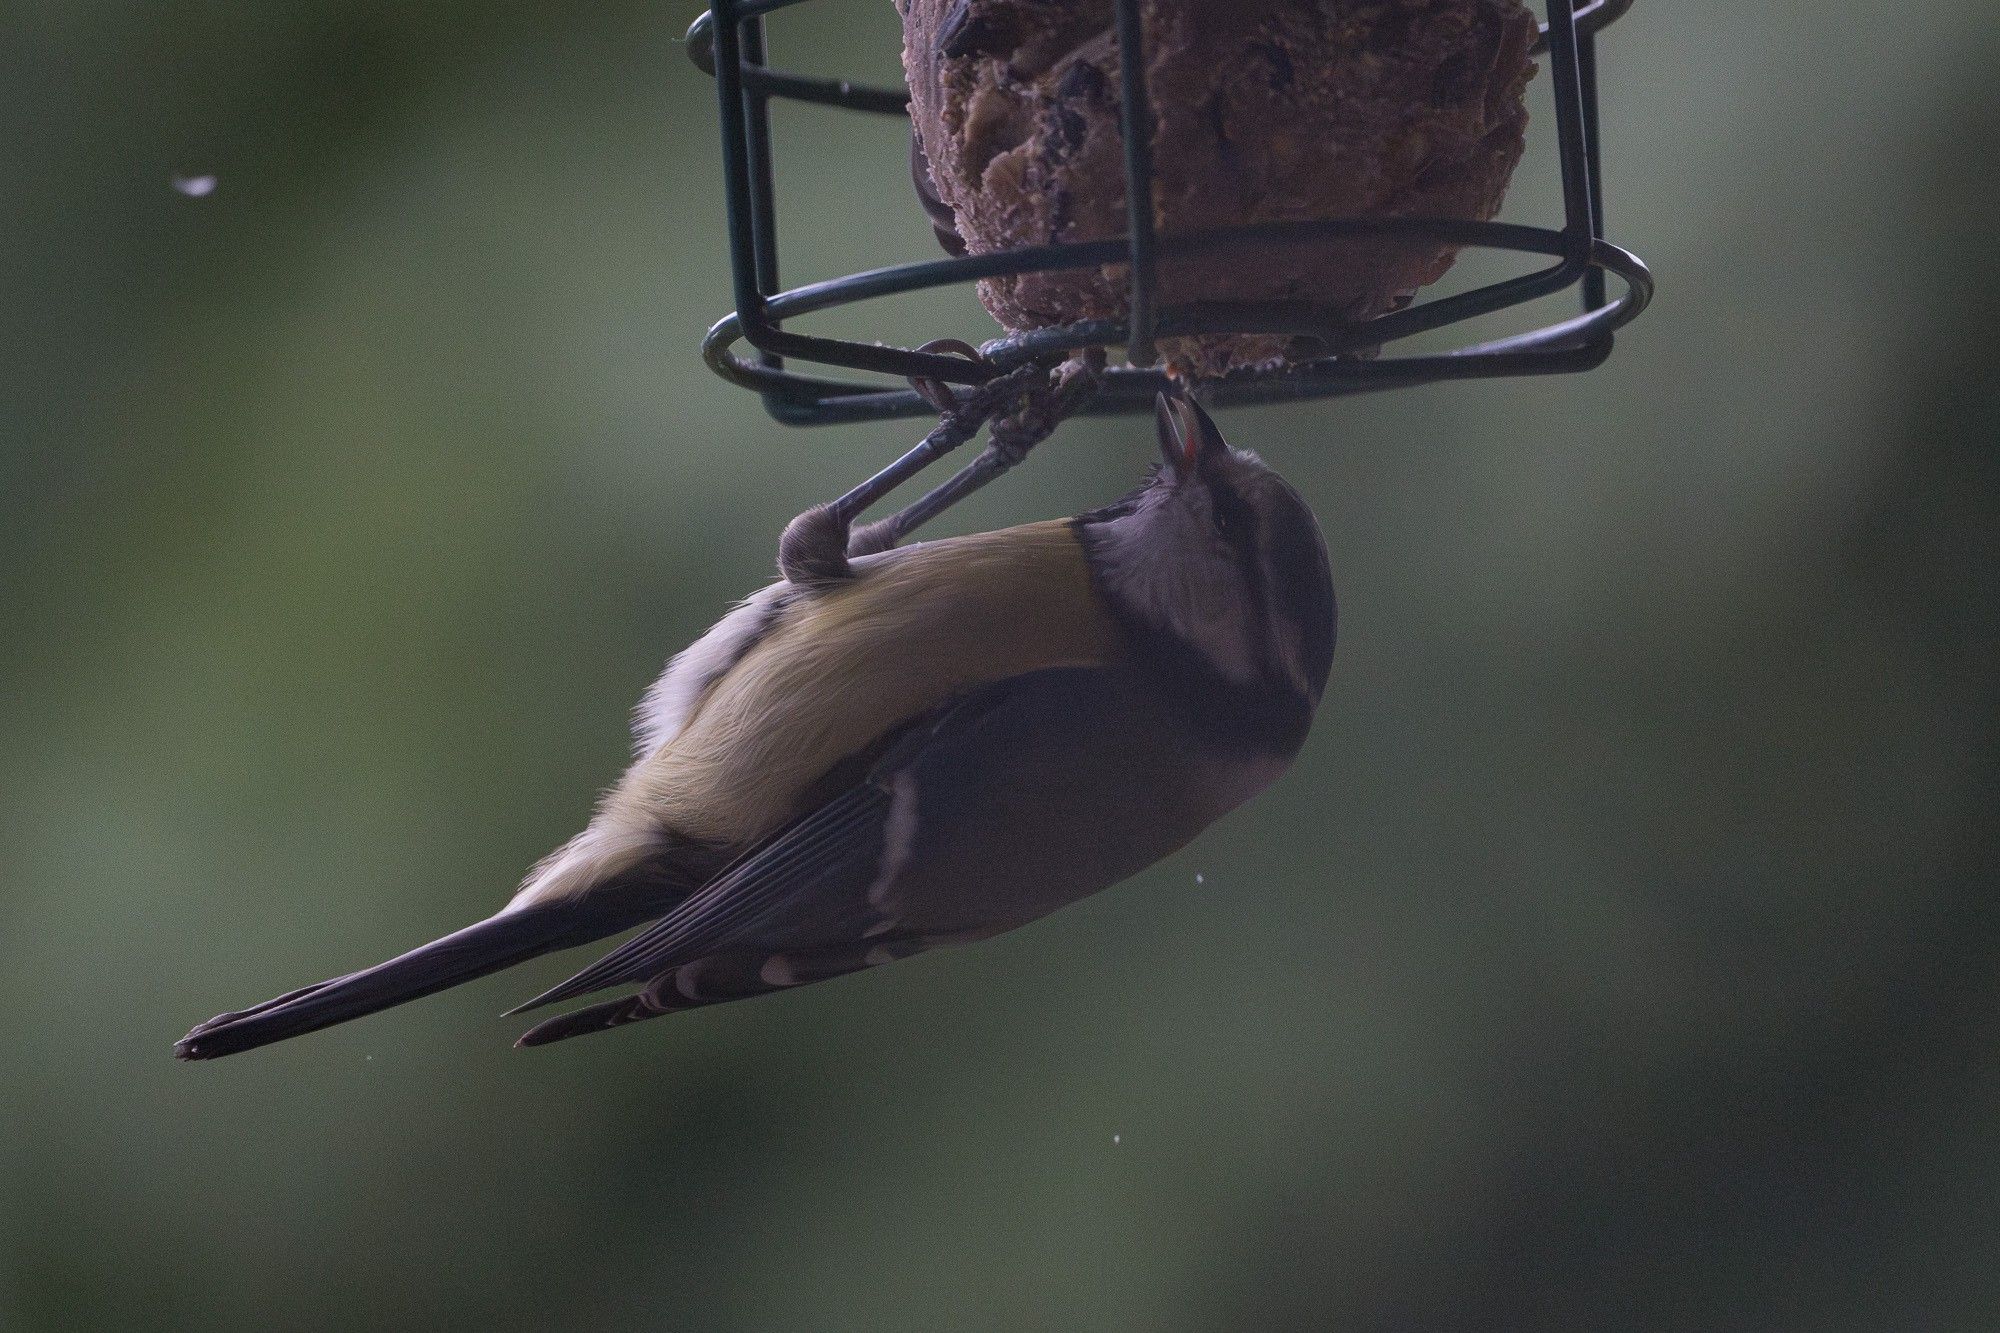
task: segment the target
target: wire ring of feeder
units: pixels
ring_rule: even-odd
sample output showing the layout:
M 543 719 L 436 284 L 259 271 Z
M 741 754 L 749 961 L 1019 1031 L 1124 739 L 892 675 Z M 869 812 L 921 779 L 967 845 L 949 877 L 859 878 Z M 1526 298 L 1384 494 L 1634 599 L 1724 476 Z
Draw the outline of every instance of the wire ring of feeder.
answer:
M 944 416 L 960 410 L 961 405 L 945 381 L 925 376 L 911 376 L 911 389 L 940 415 Z M 964 357 L 974 368 L 980 368 L 982 359 L 980 352 L 961 340 L 950 338 L 933 339 L 916 349 L 920 353 L 947 353 Z
M 1149 365 L 1157 338 L 1194 334 L 1279 334 L 1309 341 L 1311 358 L 1240 370 L 1212 382 L 1204 394 L 1220 405 L 1329 397 L 1451 380 L 1568 373 L 1591 369 L 1611 355 L 1614 332 L 1644 311 L 1654 287 L 1645 263 L 1604 236 L 1595 35 L 1627 12 L 1633 0 L 1543 0 L 1547 16 L 1537 48 L 1551 67 L 1563 208 L 1561 228 L 1448 219 L 1354 218 L 1246 225 L 1156 237 L 1149 209 L 1128 206 L 1129 235 L 1101 241 L 1053 244 L 884 267 L 781 290 L 768 103 L 777 98 L 867 113 L 906 116 L 907 92 L 775 71 L 765 63 L 765 16 L 806 0 L 714 0 L 688 33 L 689 58 L 717 79 L 735 311 L 712 326 L 703 342 L 703 359 L 719 376 L 760 393 L 771 416 L 792 425 L 920 417 L 936 410 L 925 391 L 799 372 L 787 362 L 894 377 L 908 383 L 977 385 L 1029 362 L 1087 349 L 1125 348 L 1131 365 L 1103 370 L 1082 413 L 1146 411 L 1167 378 Z M 1547 268 L 1354 323 L 1311 301 L 1216 302 L 1160 306 L 1152 280 L 1160 259 L 1346 239 L 1425 241 L 1545 256 L 1557 261 Z M 985 344 L 977 360 L 946 354 L 936 341 L 912 347 L 803 334 L 784 328 L 788 320 L 870 299 L 991 278 L 1119 265 L 1131 276 L 1129 314 L 1015 333 Z M 1435 354 L 1357 358 L 1398 341 L 1529 302 L 1570 287 L 1580 288 L 1582 313 L 1545 326 Z M 1143 83 L 1141 0 L 1112 0 L 1127 97 L 1121 110 L 1127 202 L 1151 199 L 1150 106 Z M 1614 301 L 1607 293 L 1607 274 L 1618 277 L 1624 289 Z
M 800 76 L 759 66 L 756 77 L 773 96 L 857 110 L 896 114 L 904 109 L 908 99 L 907 90 L 869 87 L 847 81 Z M 1572 10 L 1575 27 L 1580 36 L 1591 36 L 1625 14 L 1636 0 L 1590 0 Z M 693 22 L 684 38 L 689 58 L 704 74 L 715 75 L 713 36 L 715 19 L 712 12 L 701 15 Z M 758 17 L 804 1 L 782 0 L 774 4 L 744 4 L 735 7 L 739 18 Z M 1544 23 L 1530 54 L 1545 54 L 1549 35 L 1548 24 Z

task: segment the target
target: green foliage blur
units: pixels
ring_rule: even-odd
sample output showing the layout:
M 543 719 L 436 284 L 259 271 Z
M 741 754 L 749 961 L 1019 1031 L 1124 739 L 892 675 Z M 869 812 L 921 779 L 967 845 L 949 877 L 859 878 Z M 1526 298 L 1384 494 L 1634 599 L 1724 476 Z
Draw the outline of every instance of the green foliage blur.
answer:
M 386 956 L 484 914 L 580 821 L 626 755 L 626 713 L 663 660 L 767 575 L 781 523 L 894 455 L 911 426 L 788 430 L 699 366 L 697 337 L 728 306 L 712 89 L 680 49 L 696 5 L 16 0 L 0 17 L 0 1193 L 0 1329 L 1432 1329 L 1943 1330 L 2000 1328 L 2000 904 L 1995 901 L 2000 479 L 1991 192 L 2000 34 L 1990 2 L 1641 3 L 1604 43 L 1611 228 L 1656 268 L 1662 297 L 1600 372 L 1224 414 L 1320 508 L 1342 597 L 1342 642 L 1323 719 L 1293 775 L 1168 864 L 1026 931 L 835 983 L 528 1053 L 497 1014 L 581 963 L 566 955 L 334 1031 L 209 1066 L 176 1065 L 168 1047 L 195 1020 Z M 778 146 L 788 281 L 931 254 L 895 123 L 783 107 Z M 1070 513 L 1120 492 L 1149 458 L 1147 424 L 1078 423 L 947 527 Z M 776 55 L 816 72 L 894 79 L 898 30 L 889 0 L 820 0 L 775 21 Z M 831 317 L 816 327 L 890 337 L 993 334 L 968 292 Z M 1555 216 L 1546 101 L 1507 216 Z

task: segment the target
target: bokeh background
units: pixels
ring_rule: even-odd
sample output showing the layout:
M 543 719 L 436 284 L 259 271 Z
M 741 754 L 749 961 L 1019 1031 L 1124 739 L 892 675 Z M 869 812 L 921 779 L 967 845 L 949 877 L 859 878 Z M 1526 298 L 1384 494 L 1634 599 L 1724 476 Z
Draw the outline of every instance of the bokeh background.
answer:
M 1291 778 L 1140 879 L 1012 936 L 832 984 L 530 1054 L 496 1015 L 579 961 L 558 957 L 353 1026 L 215 1065 L 177 1066 L 168 1047 L 195 1019 L 385 956 L 488 911 L 620 768 L 626 712 L 663 659 L 766 574 L 783 520 L 893 456 L 909 426 L 787 431 L 697 364 L 698 333 L 728 306 L 711 88 L 679 47 L 694 4 L 12 3 L 0 21 L 0 761 L 0 1329 L 1988 1329 L 2000 1326 L 2000 911 L 1995 898 L 1999 489 L 1992 180 L 2000 35 L 1990 0 L 1642 3 L 1604 42 L 1612 230 L 1656 267 L 1662 297 L 1600 372 L 1224 415 L 1320 508 L 1342 593 L 1342 643 L 1327 708 Z M 778 113 L 788 279 L 929 254 L 894 123 L 790 109 Z M 951 522 L 984 525 L 1070 512 L 1121 491 L 1149 456 L 1143 423 L 1079 423 Z M 773 29 L 777 55 L 805 69 L 894 78 L 897 31 L 889 0 L 817 0 Z M 944 293 L 820 325 L 900 337 L 992 333 L 969 293 Z M 1521 168 L 1509 217 L 1554 216 L 1546 141 Z

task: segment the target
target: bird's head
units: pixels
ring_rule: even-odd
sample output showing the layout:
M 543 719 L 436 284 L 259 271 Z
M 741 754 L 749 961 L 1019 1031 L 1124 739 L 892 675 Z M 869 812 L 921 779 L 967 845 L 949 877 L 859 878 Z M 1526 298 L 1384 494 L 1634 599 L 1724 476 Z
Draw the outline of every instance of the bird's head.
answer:
M 1141 486 L 1115 504 L 1078 520 L 1100 585 L 1124 615 L 1183 642 L 1220 675 L 1239 685 L 1284 687 L 1316 705 L 1330 668 L 1335 630 L 1335 605 L 1325 545 L 1315 516 L 1299 494 L 1255 454 L 1230 448 L 1209 414 L 1189 397 L 1160 395 L 1155 407 L 1161 463 Z

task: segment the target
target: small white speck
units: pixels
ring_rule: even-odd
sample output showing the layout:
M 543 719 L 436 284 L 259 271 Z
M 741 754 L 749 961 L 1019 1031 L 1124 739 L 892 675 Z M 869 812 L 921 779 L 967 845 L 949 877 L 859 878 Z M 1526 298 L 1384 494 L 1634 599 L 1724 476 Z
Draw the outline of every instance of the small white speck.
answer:
M 1121 1135 L 1115 1133 L 1112 1137 L 1112 1141 L 1115 1146 L 1121 1144 Z
M 1201 885 L 1205 883 L 1205 876 L 1201 873 L 1197 872 L 1194 877 L 1194 881 L 1197 885 Z
M 218 179 L 214 174 L 192 175 L 181 175 L 177 174 L 171 177 L 171 185 L 178 192 L 190 198 L 204 198 L 213 193 L 218 183 Z
M 369 1054 L 364 1057 L 365 1061 L 373 1061 L 375 1057 L 371 1054 Z

